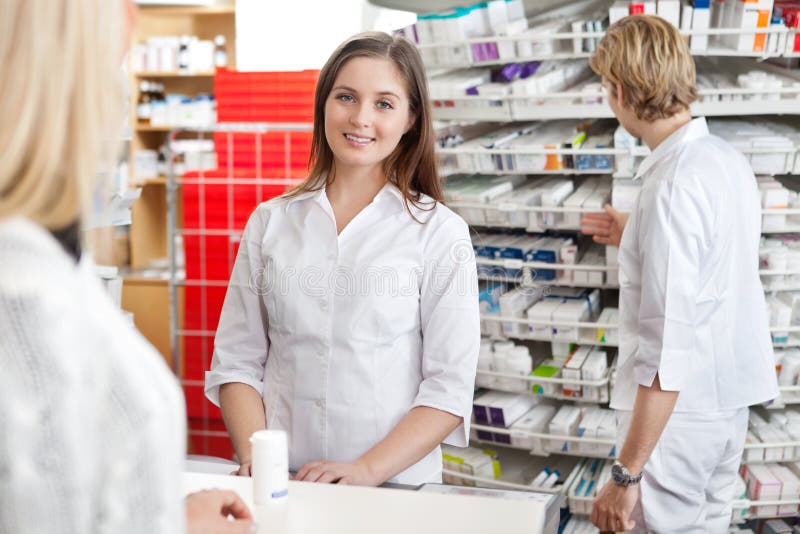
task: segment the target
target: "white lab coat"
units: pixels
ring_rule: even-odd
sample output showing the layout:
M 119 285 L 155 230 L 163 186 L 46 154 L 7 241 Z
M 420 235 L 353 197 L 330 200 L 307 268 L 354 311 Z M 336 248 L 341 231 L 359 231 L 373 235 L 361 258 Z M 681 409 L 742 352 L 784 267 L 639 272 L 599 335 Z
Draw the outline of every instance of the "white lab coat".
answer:
M 663 389 L 681 391 L 674 411 L 699 412 L 730 410 L 771 400 L 778 395 L 778 389 L 764 293 L 758 272 L 761 223 L 760 194 L 747 160 L 724 141 L 709 134 L 704 117 L 693 120 L 663 141 L 640 165 L 636 179 L 642 179 L 642 189 L 624 230 L 619 252 L 620 282 L 620 345 L 616 383 L 611 400 L 612 409 L 632 410 L 638 385 L 650 386 L 657 372 Z
M 480 338 L 476 266 L 466 223 L 440 203 L 430 212 L 411 207 L 420 224 L 411 217 L 396 186 L 389 184 L 337 235 L 334 215 L 324 190 L 278 199 L 259 205 L 246 226 L 217 329 L 211 370 L 206 374 L 206 395 L 217 404 L 219 385 L 230 382 L 247 383 L 263 394 L 268 428 L 285 429 L 289 436 L 291 470 L 315 460 L 353 461 L 385 437 L 413 406 L 429 406 L 463 417 L 463 422 L 444 442 L 466 447 Z M 414 484 L 441 480 L 441 450 L 437 448 L 392 481 Z

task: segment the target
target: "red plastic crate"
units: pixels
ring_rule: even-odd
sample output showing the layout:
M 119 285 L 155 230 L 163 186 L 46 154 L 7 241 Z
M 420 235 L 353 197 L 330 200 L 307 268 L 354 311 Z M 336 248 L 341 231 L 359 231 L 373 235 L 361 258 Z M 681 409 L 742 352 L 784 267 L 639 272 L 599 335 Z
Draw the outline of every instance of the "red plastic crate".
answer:
M 208 184 L 186 183 L 183 187 L 184 229 L 199 229 L 202 221 L 204 229 L 243 229 L 250 215 L 258 204 L 258 189 L 255 185 L 247 184 Z M 201 198 L 203 202 L 203 213 L 201 213 Z M 264 195 L 263 186 L 261 194 L 263 200 Z
M 229 281 L 239 243 L 229 236 L 209 235 L 184 235 L 186 280 L 221 281 Z M 204 256 L 201 252 L 201 244 L 205 245 Z
M 227 288 L 216 286 L 185 286 L 185 308 L 184 321 L 185 329 L 190 330 L 216 330 L 218 323 Z M 205 312 L 205 326 L 203 323 L 202 318 L 203 312 Z M 202 300 L 205 294 L 205 306 Z
M 184 336 L 184 354 L 181 378 L 185 380 L 204 380 L 205 376 L 205 372 L 209 370 L 213 354 L 214 338 L 211 336 Z
M 189 453 L 194 454 L 209 455 L 229 459 L 234 459 L 234 448 L 225 428 L 224 423 L 220 420 L 206 420 L 202 418 L 188 418 L 187 422 L 189 438 Z
M 191 418 L 198 418 L 222 420 L 222 415 L 220 409 L 209 401 L 205 396 L 204 390 L 204 386 L 200 384 L 194 385 L 189 385 L 183 384 L 183 390 L 185 395 L 187 415 Z

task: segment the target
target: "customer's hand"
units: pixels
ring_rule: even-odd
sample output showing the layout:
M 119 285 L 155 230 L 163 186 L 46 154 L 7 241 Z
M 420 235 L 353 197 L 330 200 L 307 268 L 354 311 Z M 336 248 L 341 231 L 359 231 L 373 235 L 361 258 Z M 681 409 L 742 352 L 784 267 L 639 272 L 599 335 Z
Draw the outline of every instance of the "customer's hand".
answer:
M 300 481 L 327 483 L 332 483 L 367 486 L 376 486 L 381 483 L 375 478 L 366 464 L 357 460 L 356 462 L 341 463 L 325 461 L 310 462 L 301 467 L 293 480 Z
M 581 222 L 581 232 L 588 235 L 592 235 L 595 242 L 607 245 L 613 245 L 619 247 L 621 237 L 628 219 L 628 214 L 619 212 L 609 204 L 604 205 L 605 213 L 590 213 L 583 216 Z
M 252 465 L 250 461 L 242 462 L 237 470 L 232 471 L 230 474 L 236 476 L 252 476 Z
M 619 532 L 633 530 L 636 521 L 629 519 L 639 497 L 639 486 L 635 485 L 627 487 L 619 486 L 613 480 L 607 482 L 593 502 L 591 517 L 592 523 L 602 532 Z
M 187 534 L 249 534 L 255 531 L 251 513 L 242 499 L 234 491 L 216 490 L 202 491 L 188 495 L 185 500 Z M 232 520 L 227 516 L 233 516 Z

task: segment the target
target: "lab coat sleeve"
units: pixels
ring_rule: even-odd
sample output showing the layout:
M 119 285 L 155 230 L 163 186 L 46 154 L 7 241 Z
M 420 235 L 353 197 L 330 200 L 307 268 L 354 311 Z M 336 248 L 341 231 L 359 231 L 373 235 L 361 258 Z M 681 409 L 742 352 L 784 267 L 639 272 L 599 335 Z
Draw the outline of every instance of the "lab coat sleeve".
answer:
M 476 265 L 468 228 L 461 218 L 453 217 L 434 230 L 425 252 L 423 276 L 420 292 L 420 304 L 422 339 L 422 381 L 413 405 L 432 407 L 464 418 L 462 423 L 443 442 L 455 446 L 466 446 L 468 442 L 474 385 L 480 342 L 480 326 Z
M 262 240 L 268 218 L 268 212 L 260 208 L 252 214 L 245 228 L 239 248 L 224 301 L 214 342 L 214 352 L 210 370 L 205 374 L 205 395 L 213 403 L 219 407 L 219 386 L 228 383 L 243 383 L 249 385 L 262 394 L 264 371 L 269 350 L 268 329 L 268 316 L 260 288 L 263 284 Z
M 674 181 L 662 180 L 654 184 L 646 184 L 642 194 L 651 196 L 650 202 L 641 202 L 639 206 L 649 206 L 648 211 L 642 214 L 638 231 L 638 241 L 641 269 L 641 295 L 639 322 L 639 346 L 634 365 L 634 375 L 638 384 L 650 387 L 658 373 L 661 389 L 678 392 L 684 387 L 694 344 L 697 300 L 700 287 L 700 265 L 704 254 L 708 247 L 713 219 L 713 209 L 694 178 Z

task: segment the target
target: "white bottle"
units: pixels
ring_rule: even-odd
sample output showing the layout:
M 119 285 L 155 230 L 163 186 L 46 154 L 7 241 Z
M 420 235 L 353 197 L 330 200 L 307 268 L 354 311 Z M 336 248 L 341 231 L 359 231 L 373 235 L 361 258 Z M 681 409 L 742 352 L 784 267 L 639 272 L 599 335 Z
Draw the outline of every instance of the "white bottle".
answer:
M 543 488 L 550 488 L 554 486 L 558 480 L 560 476 L 560 472 L 558 470 L 554 470 L 547 478 L 541 486 Z
M 288 440 L 285 432 L 280 430 L 261 430 L 254 433 L 250 439 L 252 452 L 253 503 L 257 505 L 272 505 L 286 502 L 288 495 Z

